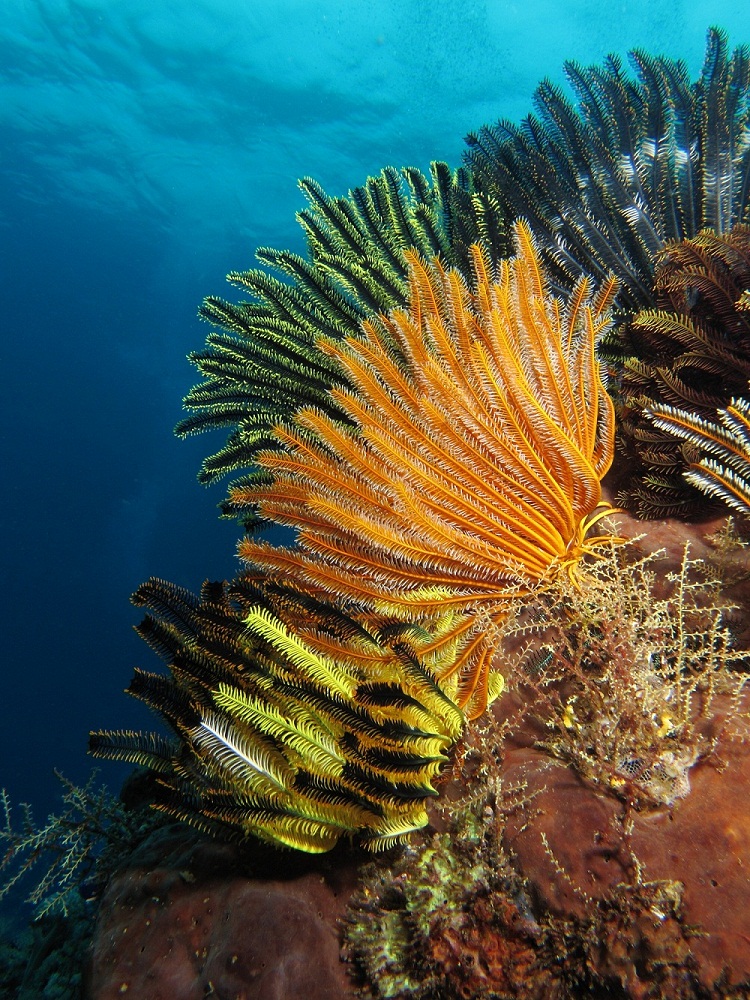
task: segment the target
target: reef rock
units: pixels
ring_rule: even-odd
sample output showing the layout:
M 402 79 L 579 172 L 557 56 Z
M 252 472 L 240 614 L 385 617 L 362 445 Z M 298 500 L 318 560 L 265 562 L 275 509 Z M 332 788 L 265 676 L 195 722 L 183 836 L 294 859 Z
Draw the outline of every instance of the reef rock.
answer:
M 203 1000 L 207 996 L 230 1000 L 286 1000 L 297 998 L 340 1000 L 354 996 L 339 955 L 338 923 L 354 885 L 352 863 L 339 857 L 335 865 L 315 860 L 302 865 L 295 855 L 276 852 L 265 859 L 263 876 L 248 875 L 245 861 L 235 848 L 199 839 L 192 833 L 176 826 L 161 834 L 161 849 L 169 861 L 159 864 L 147 857 L 113 877 L 101 901 L 91 960 L 88 995 L 93 1000 L 112 1000 L 130 996 L 142 1000 Z M 277 866 L 276 878 L 268 876 L 269 860 Z
M 737 996 L 750 978 L 750 745 L 733 739 L 717 762 L 698 763 L 691 774 L 691 794 L 668 807 L 625 815 L 617 801 L 585 784 L 569 767 L 554 763 L 540 751 L 524 748 L 509 753 L 503 773 L 506 781 L 523 785 L 526 804 L 508 816 L 501 838 L 517 872 L 525 879 L 538 921 L 565 922 L 575 927 L 601 982 L 616 982 L 627 996 Z

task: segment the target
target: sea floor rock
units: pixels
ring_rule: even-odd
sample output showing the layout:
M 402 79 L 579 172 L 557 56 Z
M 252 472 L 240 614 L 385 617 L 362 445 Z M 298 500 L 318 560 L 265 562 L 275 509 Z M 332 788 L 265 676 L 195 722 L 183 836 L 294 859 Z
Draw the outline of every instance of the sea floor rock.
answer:
M 459 750 L 452 774 L 444 779 L 430 826 L 407 850 L 379 856 L 362 873 L 363 857 L 343 848 L 317 859 L 259 848 L 248 868 L 247 854 L 171 826 L 112 879 L 101 901 L 89 978 L 89 999 L 199 1000 L 210 995 L 229 1000 L 368 997 L 437 1000 L 495 997 L 523 1000 L 697 1000 L 750 998 L 750 703 L 730 706 L 734 725 L 722 728 L 721 701 L 716 704 L 717 745 L 710 757 L 690 768 L 690 792 L 668 805 L 633 808 L 614 792 L 591 785 L 570 764 L 543 750 L 544 725 L 527 714 L 515 729 L 507 721 L 518 708 L 519 693 L 502 700 Z M 620 516 L 623 535 L 649 534 L 641 549 L 665 548 L 664 561 L 656 566 L 658 593 L 665 593 L 667 573 L 677 570 L 688 540 L 692 557 L 718 558 L 707 536 L 721 527 L 723 518 L 702 526 L 635 522 Z M 748 607 L 748 554 L 741 549 L 729 557 L 730 598 L 742 609 Z M 748 647 L 749 617 L 740 609 L 733 624 L 741 644 Z M 344 926 L 346 962 L 339 954 Z
M 523 748 L 508 754 L 503 770 L 504 781 L 524 786 L 527 805 L 508 814 L 501 838 L 516 870 L 526 880 L 538 920 L 573 921 L 583 936 L 597 936 L 602 948 L 589 947 L 587 958 L 603 981 L 617 982 L 629 997 L 676 995 L 688 997 L 733 995 L 750 984 L 750 744 L 735 739 L 720 753 L 720 763 L 698 764 L 691 773 L 691 793 L 668 808 L 628 813 L 615 798 L 590 788 L 568 767 L 554 763 L 538 750 Z M 667 968 L 671 979 L 661 981 Z
M 288 852 L 264 852 L 263 873 L 248 874 L 246 858 L 233 847 L 206 841 L 180 827 L 170 827 L 161 837 L 161 849 L 168 860 L 160 864 L 152 857 L 129 865 L 112 879 L 100 903 L 87 991 L 91 1000 L 111 1000 L 132 997 L 141 1000 L 204 1000 L 207 996 L 228 1000 L 289 1000 L 301 997 L 317 1000 L 347 1000 L 354 995 L 339 956 L 339 922 L 355 883 L 355 865 L 339 855 L 334 863 L 315 860 L 305 864 Z

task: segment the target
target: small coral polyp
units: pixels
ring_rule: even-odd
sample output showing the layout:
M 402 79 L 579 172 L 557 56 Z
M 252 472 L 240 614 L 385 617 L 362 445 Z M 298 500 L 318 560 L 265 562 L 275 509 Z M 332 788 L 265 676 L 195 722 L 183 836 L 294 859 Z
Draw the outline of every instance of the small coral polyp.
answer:
M 349 424 L 315 409 L 302 409 L 292 426 L 275 429 L 282 448 L 260 453 L 259 463 L 269 480 L 231 491 L 232 504 L 253 506 L 262 518 L 297 529 L 296 547 L 282 548 L 248 538 L 239 545 L 243 560 L 275 582 L 292 579 L 301 592 L 341 607 L 359 607 L 368 626 L 394 621 L 410 626 L 415 649 L 470 718 L 482 714 L 490 696 L 490 665 L 496 649 L 496 628 L 513 598 L 563 569 L 570 571 L 598 542 L 584 537 L 604 509 L 600 482 L 613 458 L 614 416 L 596 355 L 596 344 L 610 325 L 616 282 L 610 277 L 596 292 L 586 275 L 564 299 L 554 297 L 527 224 L 515 224 L 515 257 L 502 261 L 494 274 L 480 246 L 471 247 L 472 280 L 409 252 L 410 307 L 366 320 L 360 337 L 321 343 L 321 350 L 336 361 L 351 389 L 330 392 Z

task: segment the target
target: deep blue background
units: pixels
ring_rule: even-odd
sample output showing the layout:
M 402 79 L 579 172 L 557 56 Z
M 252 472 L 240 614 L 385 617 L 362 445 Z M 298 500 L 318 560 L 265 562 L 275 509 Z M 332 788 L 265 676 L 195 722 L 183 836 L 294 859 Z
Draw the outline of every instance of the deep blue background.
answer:
M 427 166 L 433 157 L 459 164 L 464 133 L 498 117 L 519 118 L 529 110 L 533 88 L 545 74 L 559 80 L 564 58 L 590 63 L 637 46 L 685 58 L 694 77 L 700 68 L 708 24 L 727 28 L 732 45 L 749 42 L 744 3 L 725 0 L 535 0 L 456 3 L 452 0 L 190 0 L 4 0 L 0 36 L 0 414 L 2 535 L 0 782 L 18 799 L 31 800 L 40 819 L 56 802 L 55 767 L 81 782 L 92 767 L 84 752 L 89 728 L 148 728 L 153 721 L 142 707 L 121 695 L 136 662 L 153 669 L 157 663 L 131 632 L 140 615 L 127 601 L 132 590 L 151 573 L 190 587 L 234 573 L 236 528 L 215 516 L 223 488 L 203 489 L 194 474 L 213 442 L 203 436 L 179 443 L 170 433 L 194 376 L 184 354 L 201 345 L 208 330 L 195 316 L 205 294 L 229 294 L 224 273 L 252 266 L 255 246 L 303 248 L 293 214 L 303 206 L 295 178 L 312 175 L 332 193 L 343 193 L 386 164 Z M 116 784 L 123 772 L 105 763 L 103 772 Z

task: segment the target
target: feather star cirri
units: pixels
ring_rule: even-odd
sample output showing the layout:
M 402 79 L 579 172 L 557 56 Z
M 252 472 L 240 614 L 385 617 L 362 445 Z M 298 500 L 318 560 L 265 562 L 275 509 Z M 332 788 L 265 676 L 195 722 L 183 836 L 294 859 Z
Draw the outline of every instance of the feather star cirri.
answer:
M 599 539 L 585 537 L 593 524 L 611 508 L 603 502 L 600 482 L 613 458 L 614 415 L 596 355 L 596 343 L 609 326 L 616 281 L 610 276 L 596 293 L 585 275 L 565 299 L 553 297 L 528 225 L 520 221 L 515 224 L 516 256 L 501 262 L 495 275 L 479 245 L 472 246 L 472 289 L 458 272 L 408 250 L 410 307 L 364 321 L 360 338 L 321 341 L 321 349 L 337 360 L 353 389 L 330 391 L 352 423 L 347 425 L 314 408 L 299 411 L 294 426 L 275 429 L 283 449 L 260 453 L 259 465 L 273 474 L 271 483 L 237 490 L 231 501 L 255 506 L 262 517 L 297 530 L 297 545 L 280 548 L 248 537 L 240 543 L 240 556 L 273 580 L 283 581 L 366 619 L 369 627 L 407 630 L 415 649 L 470 718 L 482 713 L 492 692 L 490 669 L 497 642 L 497 625 L 512 598 L 563 570 L 571 574 L 582 555 L 595 549 Z

